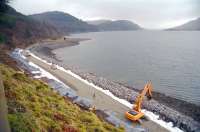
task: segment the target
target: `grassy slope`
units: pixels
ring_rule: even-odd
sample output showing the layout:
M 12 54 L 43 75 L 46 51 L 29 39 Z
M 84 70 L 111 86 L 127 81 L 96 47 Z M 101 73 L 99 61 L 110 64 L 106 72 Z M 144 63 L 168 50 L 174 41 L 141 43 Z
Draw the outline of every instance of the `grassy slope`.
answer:
M 8 110 L 9 112 L 8 117 L 12 131 L 18 132 L 18 131 L 22 132 L 35 131 L 54 131 L 52 132 L 61 131 L 70 131 L 68 130 L 77 131 L 84 131 L 91 132 L 98 131 L 96 132 L 105 131 L 113 131 L 117 132 L 119 131 L 123 131 L 123 129 L 116 128 L 109 124 L 105 122 L 100 120 L 94 113 L 80 109 L 80 108 L 64 98 L 54 91 L 47 85 L 40 81 L 31 79 L 23 74 L 19 73 L 12 69 L 0 64 L 0 72 L 2 73 L 5 90 L 6 95 L 8 103 Z

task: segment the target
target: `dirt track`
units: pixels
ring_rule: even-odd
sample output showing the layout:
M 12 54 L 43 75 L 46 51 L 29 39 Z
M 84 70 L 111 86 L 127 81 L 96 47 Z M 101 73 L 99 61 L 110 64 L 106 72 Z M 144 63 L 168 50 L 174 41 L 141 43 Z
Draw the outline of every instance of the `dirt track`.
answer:
M 49 65 L 46 64 L 32 57 L 29 57 L 28 59 L 41 67 L 55 76 L 65 83 L 69 85 L 75 90 L 76 90 L 78 95 L 84 97 L 88 97 L 86 98 L 92 99 L 94 104 L 97 109 L 107 110 L 111 110 L 116 113 L 117 117 L 118 117 L 123 120 L 127 120 L 124 117 L 124 112 L 128 110 L 129 110 L 129 108 L 113 99 L 110 96 L 106 95 L 100 91 L 85 83 L 70 75 L 60 70 L 52 70 Z M 159 125 L 151 121 L 147 121 L 143 122 L 142 126 L 149 129 L 152 132 L 158 132 L 156 131 L 162 132 L 166 132 L 167 130 Z M 137 124 L 132 124 L 135 125 L 139 125 Z M 95 98 L 94 96 L 95 93 Z

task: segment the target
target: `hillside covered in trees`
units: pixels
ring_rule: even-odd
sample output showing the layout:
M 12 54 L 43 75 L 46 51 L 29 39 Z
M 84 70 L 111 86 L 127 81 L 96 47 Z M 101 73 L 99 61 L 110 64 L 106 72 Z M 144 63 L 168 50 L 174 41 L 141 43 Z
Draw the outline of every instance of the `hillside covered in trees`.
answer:
M 30 17 L 34 19 L 43 23 L 44 22 L 45 22 L 55 27 L 60 31 L 64 33 L 85 32 L 91 32 L 98 31 L 97 27 L 93 25 L 87 23 L 67 13 L 57 11 L 54 11 L 50 12 L 46 12 L 39 14 L 30 15 Z
M 22 47 L 34 42 L 37 40 L 52 37 L 57 37 L 62 34 L 57 30 L 57 29 L 52 26 L 48 25 L 49 24 L 39 22 L 28 17 L 18 12 L 14 9 L 8 5 L 7 5 L 9 1 L 7 0 L 1 0 L 0 3 L 0 39 L 1 47 L 3 44 L 7 44 L 5 46 L 10 47 L 8 48 L 19 46 L 17 47 Z

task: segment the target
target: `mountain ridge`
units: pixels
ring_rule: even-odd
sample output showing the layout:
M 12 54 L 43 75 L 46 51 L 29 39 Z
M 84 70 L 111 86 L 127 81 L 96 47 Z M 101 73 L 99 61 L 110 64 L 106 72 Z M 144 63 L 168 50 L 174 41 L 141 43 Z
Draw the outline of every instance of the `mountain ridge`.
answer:
M 93 25 L 91 25 L 71 15 L 67 13 L 59 11 L 52 11 L 48 12 L 41 13 L 30 15 L 28 16 L 30 17 L 41 22 L 46 22 L 55 27 L 62 32 L 65 33 L 72 32 L 70 33 L 79 32 L 89 32 L 97 31 L 97 28 Z
M 110 20 L 106 19 L 108 20 L 104 19 L 100 19 L 98 20 L 91 20 L 85 21 L 88 23 L 93 25 L 97 25 L 107 22 L 111 22 L 113 20 Z
M 100 31 L 121 31 L 134 30 L 138 30 L 142 29 L 139 25 L 131 21 L 127 20 L 114 20 L 116 21 L 110 20 L 97 20 L 95 21 L 88 21 L 88 23 L 96 25 Z
M 168 30 L 186 30 L 190 31 L 195 30 L 200 30 L 200 17 L 196 18 L 198 19 L 192 20 L 184 24 L 174 27 L 167 29 Z
M 132 30 L 137 30 L 142 29 L 140 26 L 130 21 L 126 20 L 118 20 L 114 21 L 110 20 L 101 20 L 94 22 L 96 21 L 84 21 L 71 15 L 71 14 L 59 11 L 48 11 L 50 12 L 46 12 L 35 14 L 29 15 L 29 17 L 30 17 L 41 22 L 46 22 L 60 30 L 64 33 L 67 32 L 73 33 L 80 32 L 90 32 L 107 31 Z

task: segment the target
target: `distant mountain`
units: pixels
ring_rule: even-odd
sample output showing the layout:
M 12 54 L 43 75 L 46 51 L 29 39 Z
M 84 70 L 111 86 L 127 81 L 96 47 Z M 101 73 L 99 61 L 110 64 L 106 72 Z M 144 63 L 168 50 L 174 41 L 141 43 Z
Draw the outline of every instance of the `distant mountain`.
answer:
M 0 12 L 0 43 L 3 43 L 7 45 L 5 46 L 13 47 L 18 46 L 18 47 L 27 45 L 27 44 L 35 42 L 41 39 L 43 39 L 53 37 L 57 37 L 62 34 L 54 27 L 46 23 L 42 23 L 32 19 L 18 12 L 14 9 L 8 6 L 8 10 L 7 8 L 6 12 Z
M 52 25 L 64 33 L 73 32 L 84 32 L 97 31 L 97 30 L 96 26 L 92 25 L 89 24 L 69 14 L 63 12 L 53 11 L 51 12 L 47 12 L 39 14 L 30 15 L 30 17 L 41 22 L 46 22 Z
M 89 23 L 97 26 L 100 31 L 113 31 L 128 30 L 140 30 L 141 28 L 140 26 L 130 21 L 126 20 L 118 20 L 114 21 L 108 20 L 99 20 L 97 21 L 89 21 Z
M 64 32 L 62 33 L 71 32 L 69 33 L 78 32 L 85 32 L 102 31 L 107 31 L 126 30 L 135 30 L 142 29 L 138 25 L 130 21 L 126 20 L 119 20 L 115 21 L 107 20 L 87 21 L 87 22 L 81 20 L 69 14 L 62 12 L 57 11 L 53 11 L 51 12 L 47 12 L 38 14 L 30 15 L 30 17 L 41 22 L 45 22 L 57 28 L 58 30 Z
M 183 25 L 168 29 L 169 30 L 200 30 L 200 18 L 197 18 L 199 19 L 193 20 L 184 24 Z
M 99 20 L 93 20 L 85 21 L 89 24 L 96 25 L 98 25 L 103 23 L 112 22 L 112 20 L 106 20 L 103 19 Z

